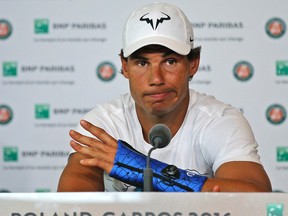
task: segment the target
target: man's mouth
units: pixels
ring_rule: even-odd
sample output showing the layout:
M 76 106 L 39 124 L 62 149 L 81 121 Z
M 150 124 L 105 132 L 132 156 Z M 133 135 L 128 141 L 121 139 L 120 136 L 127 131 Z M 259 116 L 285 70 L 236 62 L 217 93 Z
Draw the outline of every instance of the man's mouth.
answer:
M 145 95 L 148 96 L 148 97 L 153 99 L 154 100 L 163 100 L 168 97 L 170 97 L 168 96 L 172 93 L 170 92 L 151 92 L 153 93 L 149 93 Z

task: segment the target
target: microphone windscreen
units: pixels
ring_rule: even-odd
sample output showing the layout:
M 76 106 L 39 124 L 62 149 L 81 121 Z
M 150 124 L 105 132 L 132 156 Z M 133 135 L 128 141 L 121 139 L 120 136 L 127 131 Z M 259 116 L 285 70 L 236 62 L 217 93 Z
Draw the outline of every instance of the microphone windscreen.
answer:
M 171 139 L 172 139 L 172 134 L 169 128 L 164 124 L 155 124 L 150 130 L 148 136 L 149 141 L 152 146 L 157 146 L 157 148 L 161 148 L 165 147 L 169 144 Z M 156 140 L 158 141 L 156 145 Z

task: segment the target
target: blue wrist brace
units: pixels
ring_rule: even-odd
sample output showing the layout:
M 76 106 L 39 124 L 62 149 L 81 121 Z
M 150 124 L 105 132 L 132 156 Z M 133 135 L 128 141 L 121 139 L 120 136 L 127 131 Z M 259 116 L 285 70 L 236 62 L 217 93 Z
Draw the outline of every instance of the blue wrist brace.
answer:
M 207 178 L 206 176 L 199 175 L 190 171 L 180 169 L 173 165 L 168 165 L 160 161 L 151 158 L 150 165 L 153 171 L 153 178 L 152 183 L 155 191 L 176 192 L 185 192 L 187 191 L 196 192 L 200 192 Z M 138 152 L 125 142 L 118 139 L 118 147 L 114 161 L 114 165 L 109 175 L 110 176 L 126 183 L 138 187 L 143 188 L 143 171 L 146 165 L 146 156 Z

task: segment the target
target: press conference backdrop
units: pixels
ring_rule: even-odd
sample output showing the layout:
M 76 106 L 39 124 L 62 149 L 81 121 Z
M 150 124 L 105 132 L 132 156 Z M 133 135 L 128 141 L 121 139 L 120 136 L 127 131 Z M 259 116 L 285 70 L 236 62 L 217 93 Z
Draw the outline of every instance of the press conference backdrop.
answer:
M 121 48 L 121 36 L 124 23 L 131 11 L 142 5 L 154 1 L 148 0 L 84 0 L 25 0 L 17 1 L 0 0 L 0 152 L 0 190 L 14 192 L 51 192 L 56 191 L 58 179 L 65 164 L 70 149 L 68 131 L 76 126 L 82 116 L 97 104 L 111 99 L 129 90 L 127 81 L 119 72 L 121 67 L 118 54 Z M 218 99 L 240 108 L 250 123 L 259 144 L 259 154 L 272 182 L 274 191 L 288 191 L 288 135 L 287 131 L 288 125 L 287 115 L 288 105 L 287 95 L 288 89 L 288 36 L 287 29 L 288 19 L 288 0 L 269 1 L 257 0 L 252 1 L 208 0 L 198 1 L 194 0 L 166 1 L 176 4 L 186 13 L 194 28 L 196 46 L 202 46 L 201 61 L 199 71 L 191 83 L 191 89 L 213 95 Z

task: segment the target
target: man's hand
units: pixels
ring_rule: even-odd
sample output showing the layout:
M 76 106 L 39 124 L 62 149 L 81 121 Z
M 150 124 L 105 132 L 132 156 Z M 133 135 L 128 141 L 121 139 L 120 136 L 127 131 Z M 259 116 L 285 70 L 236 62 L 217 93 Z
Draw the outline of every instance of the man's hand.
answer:
M 117 140 L 108 134 L 101 128 L 97 127 L 90 123 L 84 120 L 81 120 L 80 123 L 82 127 L 93 135 L 99 139 L 85 136 L 73 130 L 70 131 L 69 134 L 73 139 L 70 143 L 71 147 L 76 151 L 86 156 L 87 156 L 86 160 L 81 158 L 80 163 L 85 166 L 94 166 L 100 168 L 104 170 L 109 174 L 114 164 L 114 159 L 116 154 L 117 148 Z

